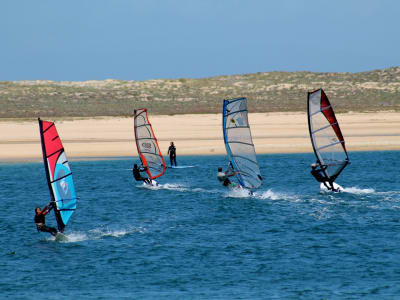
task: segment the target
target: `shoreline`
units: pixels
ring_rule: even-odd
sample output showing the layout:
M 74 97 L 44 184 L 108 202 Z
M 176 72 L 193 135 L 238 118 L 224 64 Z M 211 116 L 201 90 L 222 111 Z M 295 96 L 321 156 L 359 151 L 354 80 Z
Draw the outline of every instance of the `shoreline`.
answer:
M 123 159 L 137 156 L 137 152 L 134 137 L 132 118 L 118 117 L 100 117 L 96 118 L 56 119 L 56 126 L 63 143 L 67 156 L 71 161 L 78 160 Z M 163 154 L 165 157 L 170 141 L 174 141 L 177 148 L 177 156 L 196 155 L 226 155 L 222 134 L 220 114 L 160 115 L 153 115 L 149 111 L 149 118 Z M 305 113 L 291 112 L 279 113 L 249 113 L 249 119 L 253 140 L 257 154 L 290 153 L 312 153 L 313 151 L 308 133 L 307 117 Z M 336 114 L 346 142 L 347 151 L 373 151 L 400 150 L 400 113 L 394 112 L 352 113 Z M 37 162 L 42 161 L 42 155 L 38 125 L 36 119 L 28 120 L 9 120 L 0 120 L 0 163 L 25 162 Z

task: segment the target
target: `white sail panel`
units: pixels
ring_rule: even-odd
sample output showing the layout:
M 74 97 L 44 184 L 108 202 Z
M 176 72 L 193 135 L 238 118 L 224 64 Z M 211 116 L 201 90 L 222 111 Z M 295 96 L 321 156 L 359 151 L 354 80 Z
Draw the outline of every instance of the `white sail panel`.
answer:
M 147 167 L 147 173 L 150 179 L 154 179 L 163 175 L 165 171 L 166 167 L 165 162 L 160 150 L 157 140 L 155 136 L 151 125 L 148 119 L 147 113 L 147 109 L 139 109 L 134 111 L 134 127 L 135 137 L 138 153 L 143 165 Z
M 247 101 L 246 98 L 238 98 L 236 99 L 224 100 L 223 111 L 223 126 L 224 140 L 228 156 L 233 166 L 234 170 L 238 172 L 237 177 L 240 184 L 243 187 L 251 189 L 256 189 L 261 185 L 262 181 L 262 177 L 261 177 L 254 146 L 248 121 Z
M 322 165 L 326 165 L 327 167 L 325 171 L 328 177 L 333 180 L 335 179 L 349 162 L 348 155 L 345 146 L 345 142 L 333 110 L 327 97 L 323 90 L 320 89 L 308 94 L 308 119 L 310 136 L 315 153 L 317 157 L 317 161 Z

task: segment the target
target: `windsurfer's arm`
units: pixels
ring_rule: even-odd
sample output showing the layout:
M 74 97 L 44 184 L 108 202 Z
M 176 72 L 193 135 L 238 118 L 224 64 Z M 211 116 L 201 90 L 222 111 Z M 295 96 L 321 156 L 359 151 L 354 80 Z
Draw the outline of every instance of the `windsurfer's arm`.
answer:
M 236 171 L 231 172 L 233 173 L 227 174 L 226 173 L 226 177 L 231 177 L 239 173 Z
M 41 215 L 45 216 L 46 215 L 52 210 L 53 206 L 54 205 L 51 205 L 52 202 L 49 203 L 49 204 L 45 206 L 41 212 Z

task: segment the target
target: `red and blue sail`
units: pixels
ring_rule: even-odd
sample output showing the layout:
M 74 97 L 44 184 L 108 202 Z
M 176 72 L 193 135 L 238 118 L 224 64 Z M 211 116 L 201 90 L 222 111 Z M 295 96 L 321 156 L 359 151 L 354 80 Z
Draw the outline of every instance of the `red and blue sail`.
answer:
M 44 163 L 46 175 L 51 197 L 55 204 L 54 210 L 59 232 L 63 232 L 69 220 L 76 208 L 77 198 L 73 181 L 72 174 L 63 146 L 55 125 L 54 122 L 44 121 L 39 118 L 39 125 Z

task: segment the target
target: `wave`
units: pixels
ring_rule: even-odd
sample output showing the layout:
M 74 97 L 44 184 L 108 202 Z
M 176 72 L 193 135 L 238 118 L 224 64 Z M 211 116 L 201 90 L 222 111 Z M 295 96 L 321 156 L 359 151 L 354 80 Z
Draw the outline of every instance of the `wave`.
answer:
M 166 184 L 150 185 L 145 184 L 137 185 L 138 188 L 144 188 L 152 190 L 168 190 L 179 191 L 183 192 L 184 191 L 188 191 L 189 189 L 183 185 L 179 184 L 169 183 L 164 183 Z
M 350 187 L 348 188 L 343 188 L 343 191 L 347 193 L 356 194 L 370 194 L 375 193 L 375 190 L 372 188 L 361 189 L 356 187 Z
M 270 189 L 267 189 L 269 190 L 262 192 L 260 195 L 259 192 L 255 193 L 255 197 L 259 199 L 281 200 L 298 201 L 299 201 L 299 198 L 297 196 L 279 192 L 275 192 Z
M 225 197 L 238 198 L 248 198 L 254 195 L 249 190 L 242 188 L 231 188 L 233 189 L 229 189 L 225 194 Z
M 143 233 L 147 231 L 145 228 L 139 227 L 140 228 L 134 227 L 126 229 L 125 228 L 117 229 L 112 229 L 101 227 L 99 228 L 92 229 L 87 232 L 76 232 L 64 233 L 64 238 L 58 238 L 51 236 L 45 240 L 52 241 L 56 241 L 62 243 L 73 243 L 85 241 L 90 240 L 97 240 L 109 237 L 120 238 L 133 233 Z
M 166 168 L 176 169 L 180 169 L 191 168 L 198 167 L 195 165 L 186 165 L 182 166 L 169 166 Z

